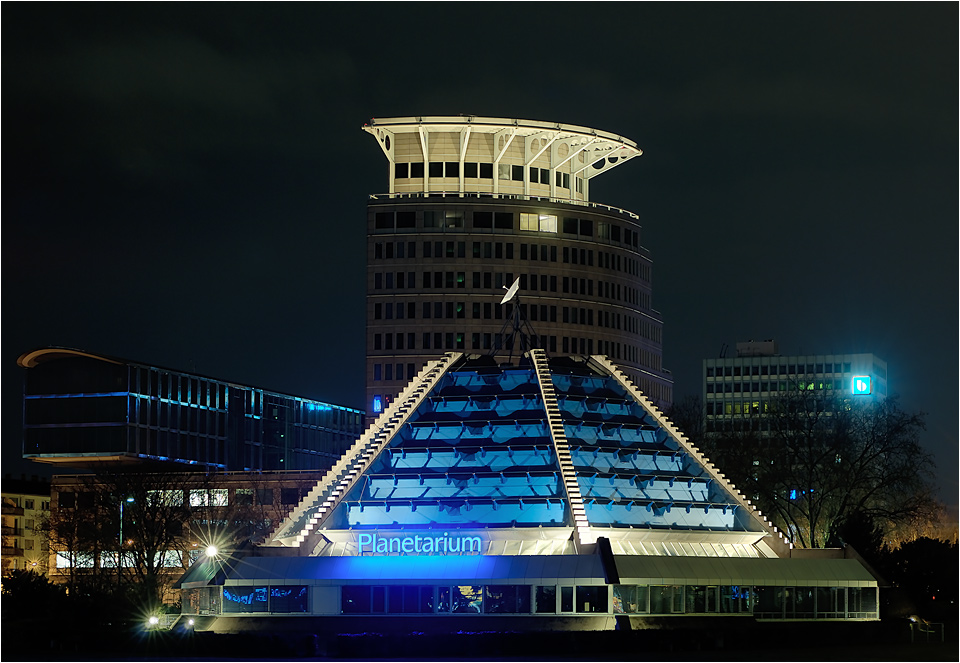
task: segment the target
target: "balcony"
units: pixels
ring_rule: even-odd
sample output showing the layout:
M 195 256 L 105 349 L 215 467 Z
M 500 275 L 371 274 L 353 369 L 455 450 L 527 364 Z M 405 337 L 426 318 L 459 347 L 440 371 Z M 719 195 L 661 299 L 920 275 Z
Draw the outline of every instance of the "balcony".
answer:
M 22 548 L 10 546 L 2 546 L 2 553 L 3 557 L 24 557 L 24 551 Z
M 431 191 L 429 192 L 402 192 L 369 194 L 369 199 L 373 201 L 421 198 L 464 198 L 538 201 L 590 208 L 596 210 L 618 214 L 628 217 L 635 220 L 640 218 L 637 214 L 614 206 L 583 200 L 536 195 L 524 194 L 480 192 L 440 191 Z
M 0 533 L 3 536 L 23 536 L 23 528 L 14 527 L 6 526 L 2 526 L 2 530 Z
M 21 507 L 14 506 L 6 504 L 2 504 L 2 515 L 19 516 L 24 516 L 24 509 Z

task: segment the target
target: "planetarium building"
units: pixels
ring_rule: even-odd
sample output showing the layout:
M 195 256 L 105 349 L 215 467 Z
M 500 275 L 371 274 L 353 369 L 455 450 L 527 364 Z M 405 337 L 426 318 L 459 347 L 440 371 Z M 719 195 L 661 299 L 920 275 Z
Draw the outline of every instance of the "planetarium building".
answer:
M 788 542 L 660 412 L 643 394 L 627 373 L 603 355 L 561 355 L 534 348 L 515 354 L 449 352 L 429 360 L 349 450 L 278 527 L 266 546 L 240 551 L 225 551 L 196 564 L 181 578 L 182 612 L 194 619 L 197 629 L 227 632 L 264 628 L 346 633 L 388 629 L 518 631 L 637 628 L 668 620 L 708 617 L 749 620 L 877 620 L 878 582 L 858 560 L 844 558 L 844 551 L 799 551 Z

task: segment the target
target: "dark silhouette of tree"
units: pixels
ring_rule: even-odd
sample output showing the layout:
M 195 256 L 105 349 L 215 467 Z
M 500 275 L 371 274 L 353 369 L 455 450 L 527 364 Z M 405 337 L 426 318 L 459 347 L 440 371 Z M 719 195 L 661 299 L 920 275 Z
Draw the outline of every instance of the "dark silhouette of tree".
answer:
M 14 570 L 4 576 L 2 586 L 3 608 L 13 613 L 18 612 L 33 613 L 48 611 L 55 606 L 59 607 L 66 595 L 63 587 L 55 585 L 46 577 L 32 570 Z
M 701 446 L 704 435 L 704 409 L 701 397 L 697 395 L 686 395 L 677 400 L 664 413 L 677 429 L 685 435 L 694 446 Z
M 769 429 L 708 435 L 702 445 L 707 456 L 779 527 L 789 534 L 796 545 L 803 547 L 822 547 L 837 539 L 840 528 L 858 513 L 887 528 L 907 521 L 932 515 L 937 507 L 931 479 L 932 457 L 920 444 L 919 437 L 924 427 L 923 415 L 903 412 L 894 396 L 876 402 L 828 397 L 812 390 L 796 390 L 772 399 L 762 419 Z
M 883 527 L 870 515 L 859 510 L 850 514 L 840 522 L 833 532 L 832 537 L 827 543 L 827 547 L 842 547 L 850 544 L 855 550 L 872 564 L 879 565 L 882 561 L 885 553 L 884 532 Z
M 958 603 L 958 569 L 960 562 L 957 544 L 935 539 L 920 537 L 888 552 L 882 571 L 885 577 L 908 596 L 919 615 L 929 620 L 946 619 L 953 620 L 957 619 Z

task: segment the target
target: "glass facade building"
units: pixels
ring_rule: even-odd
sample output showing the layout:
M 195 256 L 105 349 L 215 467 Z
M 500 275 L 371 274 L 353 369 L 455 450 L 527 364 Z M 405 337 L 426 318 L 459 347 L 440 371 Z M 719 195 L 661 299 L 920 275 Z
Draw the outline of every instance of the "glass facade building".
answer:
M 512 317 L 514 303 L 499 304 L 506 288 L 519 279 L 519 307 L 535 331 L 534 343 L 551 354 L 578 355 L 603 354 L 618 362 L 652 400 L 665 408 L 672 400 L 672 377 L 662 364 L 662 318 L 652 306 L 653 260 L 641 241 L 641 226 L 637 214 L 589 200 L 591 179 L 642 154 L 634 142 L 617 135 L 578 126 L 512 119 L 471 117 L 380 118 L 362 127 L 376 139 L 388 162 L 388 192 L 371 195 L 367 210 L 367 322 L 366 409 L 375 416 L 429 359 L 448 351 L 489 353 L 507 344 L 504 322 Z
M 72 350 L 48 348 L 23 354 L 18 361 L 25 370 L 23 456 L 34 461 L 69 467 L 81 467 L 105 462 L 142 464 L 152 462 L 226 470 L 308 470 L 328 468 L 361 433 L 363 411 L 219 380 Z

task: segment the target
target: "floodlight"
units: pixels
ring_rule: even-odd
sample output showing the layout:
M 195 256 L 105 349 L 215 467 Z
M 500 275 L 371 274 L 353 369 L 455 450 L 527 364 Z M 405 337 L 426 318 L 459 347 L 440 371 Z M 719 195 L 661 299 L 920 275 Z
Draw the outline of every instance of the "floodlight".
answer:
M 214 545 L 211 544 L 205 549 L 205 553 L 208 558 L 215 558 L 218 553 L 218 548 Z

